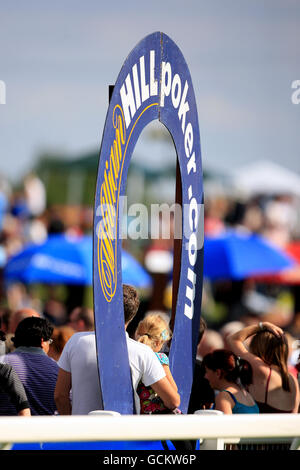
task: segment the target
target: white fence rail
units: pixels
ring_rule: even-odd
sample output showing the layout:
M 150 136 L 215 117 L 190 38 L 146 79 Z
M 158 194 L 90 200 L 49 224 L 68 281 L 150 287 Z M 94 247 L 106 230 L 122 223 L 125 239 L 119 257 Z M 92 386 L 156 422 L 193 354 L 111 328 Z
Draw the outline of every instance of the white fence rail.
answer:
M 234 439 L 281 438 L 294 440 L 296 448 L 300 437 L 300 414 L 230 415 L 167 415 L 137 416 L 119 415 L 109 416 L 96 414 L 87 416 L 43 416 L 21 417 L 0 417 L 0 443 L 61 442 L 113 441 L 164 440 L 189 439 L 213 440 L 217 443 L 236 441 Z M 223 448 L 217 444 L 214 448 Z

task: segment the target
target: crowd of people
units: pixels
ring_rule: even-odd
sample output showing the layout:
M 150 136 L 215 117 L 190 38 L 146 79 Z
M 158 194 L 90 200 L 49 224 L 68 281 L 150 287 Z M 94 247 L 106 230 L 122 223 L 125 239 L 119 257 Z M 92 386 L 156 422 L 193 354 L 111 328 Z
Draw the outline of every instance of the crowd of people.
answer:
M 300 355 L 300 304 L 296 286 L 275 284 L 269 285 L 257 280 L 211 282 L 205 279 L 204 283 L 198 347 L 188 413 L 194 413 L 198 410 L 216 409 L 226 414 L 249 413 L 299 413 Z M 97 362 L 94 314 L 92 309 L 80 304 L 68 307 L 53 297 L 42 303 L 41 299 L 31 297 L 26 287 L 19 284 L 8 287 L 1 281 L 0 328 L 0 415 L 51 415 L 86 414 L 103 408 Z M 136 412 L 144 414 L 165 413 L 180 414 L 180 396 L 169 366 L 168 349 L 172 336 L 170 325 L 170 308 L 158 303 L 163 308 L 145 312 L 141 307 L 138 293 L 132 286 L 123 285 L 124 321 Z M 216 234 L 229 227 L 236 227 L 262 234 L 282 247 L 297 236 L 297 219 L 291 199 L 286 197 L 250 200 L 247 204 L 207 200 L 204 228 L 206 234 Z M 45 219 L 45 202 L 42 196 L 38 207 L 29 203 L 44 192 L 39 184 L 33 185 L 33 179 L 27 183 L 33 191 L 8 199 L 1 206 L 0 222 L 2 263 L 28 241 L 42 240 L 50 233 L 67 230 L 61 220 L 52 214 Z
M 11 316 L 6 334 L 2 330 L 0 365 L 0 415 L 25 415 L 86 414 L 103 408 L 97 363 L 96 344 L 92 310 L 78 307 L 71 312 L 69 324 L 56 327 L 34 310 L 27 308 L 14 312 Z M 226 334 L 226 347 L 213 346 L 203 354 L 202 344 L 208 329 L 205 321 L 201 316 L 196 363 L 188 413 L 203 409 L 217 409 L 225 414 L 248 413 L 299 413 L 299 366 L 293 373 L 289 366 L 289 344 L 283 329 L 269 322 L 261 322 L 243 327 Z M 148 312 L 138 324 L 133 339 L 126 333 L 128 352 L 134 392 L 136 412 L 144 414 L 165 413 L 180 414 L 180 395 L 169 367 L 168 344 L 172 336 L 168 316 L 163 312 Z M 124 320 L 125 330 L 138 313 L 140 301 L 136 289 L 123 284 Z
M 12 367 L 19 378 L 22 385 L 16 383 L 14 389 L 22 392 L 22 398 L 17 402 L 15 397 L 7 387 L 2 387 L 0 395 L 0 415 L 18 415 L 25 405 L 32 415 L 85 414 L 103 408 L 97 361 L 95 332 L 91 322 L 91 311 L 84 308 L 76 308 L 70 316 L 71 322 L 75 329 L 68 325 L 54 328 L 50 321 L 29 309 L 18 311 L 13 314 L 9 325 L 13 325 L 16 317 L 20 319 L 14 332 L 9 328 L 6 336 L 3 332 L 2 341 L 5 345 L 5 354 L 1 356 L 1 363 Z M 145 396 L 140 389 L 141 385 L 152 388 L 154 395 L 158 396 L 165 411 L 180 412 L 176 409 L 180 403 L 180 398 L 169 368 L 164 368 L 168 357 L 159 352 L 163 343 L 169 339 L 167 321 L 157 315 L 164 323 L 163 336 L 159 332 L 158 343 L 155 348 L 156 352 L 149 346 L 133 339 L 127 333 L 127 344 L 134 391 L 136 412 L 139 413 L 146 403 Z M 125 284 L 123 288 L 125 329 L 135 316 L 139 307 L 139 299 L 136 289 Z M 1 371 L 3 382 L 10 371 L 3 368 Z M 12 381 L 7 376 L 7 382 Z M 24 391 L 26 396 L 24 401 Z

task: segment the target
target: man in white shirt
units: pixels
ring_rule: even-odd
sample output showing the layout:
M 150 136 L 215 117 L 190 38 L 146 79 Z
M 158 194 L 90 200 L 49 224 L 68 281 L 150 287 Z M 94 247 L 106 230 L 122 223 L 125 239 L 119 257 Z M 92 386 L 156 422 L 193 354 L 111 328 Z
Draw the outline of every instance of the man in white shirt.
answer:
M 58 362 L 59 370 L 55 393 L 55 400 L 59 414 L 87 414 L 91 411 L 103 408 L 99 378 L 98 373 L 95 336 L 94 332 L 80 332 L 73 335 L 68 341 Z M 147 386 L 151 386 L 167 407 L 171 410 L 179 406 L 180 402 L 179 396 L 166 377 L 165 373 L 154 352 L 147 346 L 131 339 L 126 332 L 129 361 L 135 398 L 136 413 L 140 413 L 140 405 L 139 398 L 136 392 L 137 386 L 140 380 Z M 123 290 L 125 329 L 136 314 L 139 306 L 139 299 L 136 291 L 132 286 L 124 285 Z M 70 398 L 70 390 L 72 394 L 72 402 Z

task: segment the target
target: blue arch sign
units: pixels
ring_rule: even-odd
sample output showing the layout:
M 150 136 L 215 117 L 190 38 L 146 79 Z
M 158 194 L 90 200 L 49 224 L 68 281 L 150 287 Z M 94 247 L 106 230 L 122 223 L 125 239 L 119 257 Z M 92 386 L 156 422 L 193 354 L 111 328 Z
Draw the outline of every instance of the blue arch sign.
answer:
M 196 353 L 201 307 L 203 252 L 203 194 L 200 138 L 196 103 L 190 74 L 182 53 L 174 42 L 165 34 L 157 32 L 146 37 L 132 50 L 121 69 L 113 90 L 107 114 L 101 145 L 95 198 L 93 250 L 93 282 L 96 340 L 100 382 L 102 391 L 104 408 L 117 411 L 123 414 L 131 414 L 135 412 L 124 324 L 121 261 L 122 240 L 120 234 L 120 224 L 122 209 L 119 202 L 126 191 L 126 179 L 132 153 L 142 130 L 152 121 L 157 119 L 167 127 L 174 141 L 180 170 L 182 201 L 182 233 L 180 255 L 180 274 L 178 285 L 175 319 L 170 354 L 170 366 L 181 396 L 181 410 L 186 413 L 192 384 L 194 360 Z

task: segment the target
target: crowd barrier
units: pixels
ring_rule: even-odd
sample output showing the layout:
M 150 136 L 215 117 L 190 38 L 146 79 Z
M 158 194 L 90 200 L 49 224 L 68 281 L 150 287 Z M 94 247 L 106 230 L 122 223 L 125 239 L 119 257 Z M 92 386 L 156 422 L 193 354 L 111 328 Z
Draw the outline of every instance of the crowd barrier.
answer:
M 3 449 L 21 448 L 31 443 L 34 448 L 34 443 L 41 449 L 49 448 L 54 449 L 74 448 L 83 449 L 89 448 L 89 443 L 92 448 L 110 449 L 111 443 L 120 443 L 113 448 L 124 448 L 121 443 L 127 442 L 126 449 L 156 449 L 155 444 L 165 440 L 182 440 L 191 439 L 200 441 L 200 450 L 222 450 L 228 445 L 256 442 L 279 442 L 288 443 L 291 449 L 300 449 L 300 414 L 223 415 L 207 412 L 202 412 L 191 415 L 121 415 L 111 412 L 99 412 L 84 416 L 43 416 L 21 417 L 0 417 L 0 441 Z

